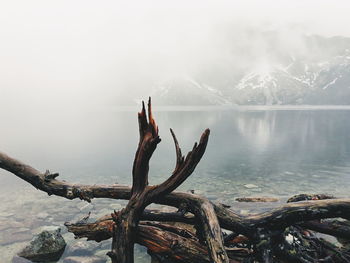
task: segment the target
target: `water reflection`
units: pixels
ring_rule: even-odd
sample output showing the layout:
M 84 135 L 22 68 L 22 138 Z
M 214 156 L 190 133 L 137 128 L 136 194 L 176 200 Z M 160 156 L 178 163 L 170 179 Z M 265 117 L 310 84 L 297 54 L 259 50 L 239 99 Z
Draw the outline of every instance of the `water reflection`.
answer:
M 274 111 L 270 111 L 266 112 L 257 112 L 249 114 L 249 117 L 246 116 L 246 114 L 239 114 L 235 119 L 236 124 L 239 131 L 240 135 L 250 141 L 254 148 L 261 150 L 265 149 L 267 145 L 271 144 L 270 140 L 273 140 L 275 136 L 274 135 L 275 130 L 276 112 Z

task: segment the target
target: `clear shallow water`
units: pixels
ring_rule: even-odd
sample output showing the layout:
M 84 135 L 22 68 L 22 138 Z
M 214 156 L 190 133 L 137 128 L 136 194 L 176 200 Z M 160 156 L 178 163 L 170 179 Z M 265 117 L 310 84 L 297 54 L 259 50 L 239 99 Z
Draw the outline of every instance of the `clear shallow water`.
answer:
M 173 127 L 184 153 L 190 150 L 205 128 L 211 128 L 211 134 L 207 150 L 200 164 L 194 173 L 179 190 L 186 191 L 192 189 L 214 201 L 233 204 L 233 209 L 243 212 L 247 209 L 245 205 L 234 203 L 235 198 L 245 196 L 274 196 L 284 199 L 298 193 L 327 193 L 342 197 L 349 197 L 350 177 L 350 109 L 287 109 L 242 108 L 238 110 L 214 108 L 189 108 L 185 110 L 173 108 L 169 111 L 163 109 L 155 113 L 162 140 L 151 161 L 150 184 L 160 183 L 169 176 L 174 166 L 175 160 L 174 146 L 168 129 Z M 10 118 L 1 113 L 3 125 L 0 131 L 0 150 L 41 170 L 49 169 L 53 172 L 60 172 L 61 179 L 83 183 L 113 183 L 130 184 L 132 163 L 138 140 L 137 116 L 135 111 L 123 110 L 99 110 L 86 112 L 56 113 L 48 111 L 27 113 L 25 118 L 20 114 L 13 114 Z M 120 208 L 124 201 L 94 200 L 91 206 L 77 200 L 71 201 L 56 197 L 48 197 L 9 173 L 0 170 L 0 252 L 5 259 L 1 262 L 10 262 L 14 254 L 43 225 L 60 225 L 69 245 L 75 242 L 71 234 L 65 232 L 63 225 L 65 221 L 77 220 L 91 210 L 93 219 L 106 214 L 116 208 Z M 149 262 L 143 249 L 138 248 L 138 262 Z M 110 242 L 105 242 L 98 251 L 109 249 Z M 245 184 L 255 184 L 255 188 L 247 188 Z M 249 204 L 248 209 L 262 207 Z M 11 218 L 11 225 L 7 220 Z

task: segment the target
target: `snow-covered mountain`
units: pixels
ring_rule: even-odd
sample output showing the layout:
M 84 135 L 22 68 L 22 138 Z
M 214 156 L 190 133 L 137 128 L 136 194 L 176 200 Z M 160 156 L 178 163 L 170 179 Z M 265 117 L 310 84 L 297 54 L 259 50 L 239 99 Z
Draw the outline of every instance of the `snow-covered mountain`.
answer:
M 341 37 L 327 38 L 316 36 L 304 37 L 304 52 L 291 52 L 287 49 L 285 54 L 275 47 L 275 41 L 271 41 L 271 46 L 263 59 L 257 59 L 239 72 L 232 72 L 233 77 L 225 81 L 213 78 L 208 80 L 206 74 L 199 73 L 193 78 L 182 78 L 161 84 L 154 88 L 153 96 L 163 104 L 180 105 L 208 105 L 249 104 L 257 105 L 292 104 L 350 104 L 350 39 Z M 230 76 L 230 68 L 225 68 L 222 75 Z
M 185 77 L 180 79 L 169 81 L 158 86 L 154 90 L 153 94 L 151 94 L 152 98 L 160 104 L 169 105 L 224 105 L 231 104 L 231 101 L 226 98 L 221 91 L 210 86 L 204 83 L 198 82 L 188 77 Z
M 254 71 L 249 73 L 242 78 L 237 85 L 235 85 L 232 91 L 233 95 L 231 101 L 238 104 L 260 104 L 264 105 L 279 104 L 298 104 L 302 103 L 303 94 L 308 91 L 309 86 L 307 82 L 292 75 L 281 69 L 274 69 L 267 72 L 258 72 Z
M 327 61 L 315 62 L 293 61 L 285 67 L 274 67 L 267 71 L 253 71 L 247 74 L 234 86 L 231 101 L 238 104 L 265 104 L 269 105 L 274 104 L 350 104 L 350 56 L 346 53 L 342 56 L 337 56 Z

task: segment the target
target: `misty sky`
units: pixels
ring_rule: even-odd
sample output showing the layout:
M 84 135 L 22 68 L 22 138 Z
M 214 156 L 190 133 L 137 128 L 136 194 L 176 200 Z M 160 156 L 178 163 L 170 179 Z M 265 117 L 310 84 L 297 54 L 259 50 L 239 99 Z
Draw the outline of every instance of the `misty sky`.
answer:
M 303 34 L 318 34 L 328 36 L 340 35 L 350 37 L 350 17 L 348 13 L 350 9 L 350 1 L 324 1 L 318 0 L 298 1 L 264 0 L 248 1 L 87 1 L 70 0 L 44 1 L 1 1 L 0 6 L 0 110 L 23 110 L 46 107 L 53 109 L 68 107 L 86 108 L 117 103 L 122 95 L 128 98 L 147 96 L 154 84 L 178 76 L 189 75 L 204 65 L 229 65 L 233 63 L 246 63 L 233 55 L 228 43 L 236 42 L 242 45 L 250 41 L 250 32 L 258 30 L 277 30 L 283 35 L 286 45 L 294 45 L 297 37 Z M 259 50 L 260 43 L 255 43 Z

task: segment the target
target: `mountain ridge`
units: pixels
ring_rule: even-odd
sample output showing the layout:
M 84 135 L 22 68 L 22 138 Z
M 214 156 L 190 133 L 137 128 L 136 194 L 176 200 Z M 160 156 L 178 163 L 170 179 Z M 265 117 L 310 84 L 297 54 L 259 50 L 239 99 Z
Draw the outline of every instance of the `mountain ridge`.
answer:
M 271 44 L 267 49 L 267 55 L 262 58 L 258 58 L 247 67 L 234 72 L 235 77 L 223 85 L 220 79 L 209 80 L 205 73 L 200 72 L 192 77 L 187 76 L 169 80 L 155 86 L 151 94 L 160 104 L 169 105 L 305 105 L 318 105 L 322 104 L 337 105 L 350 105 L 350 38 L 340 37 L 327 38 L 318 36 L 312 36 L 304 37 L 304 52 L 290 52 L 286 49 L 286 55 L 277 48 L 273 48 L 276 44 L 273 34 L 269 33 L 268 38 Z M 230 69 L 226 68 L 225 74 L 230 77 Z

